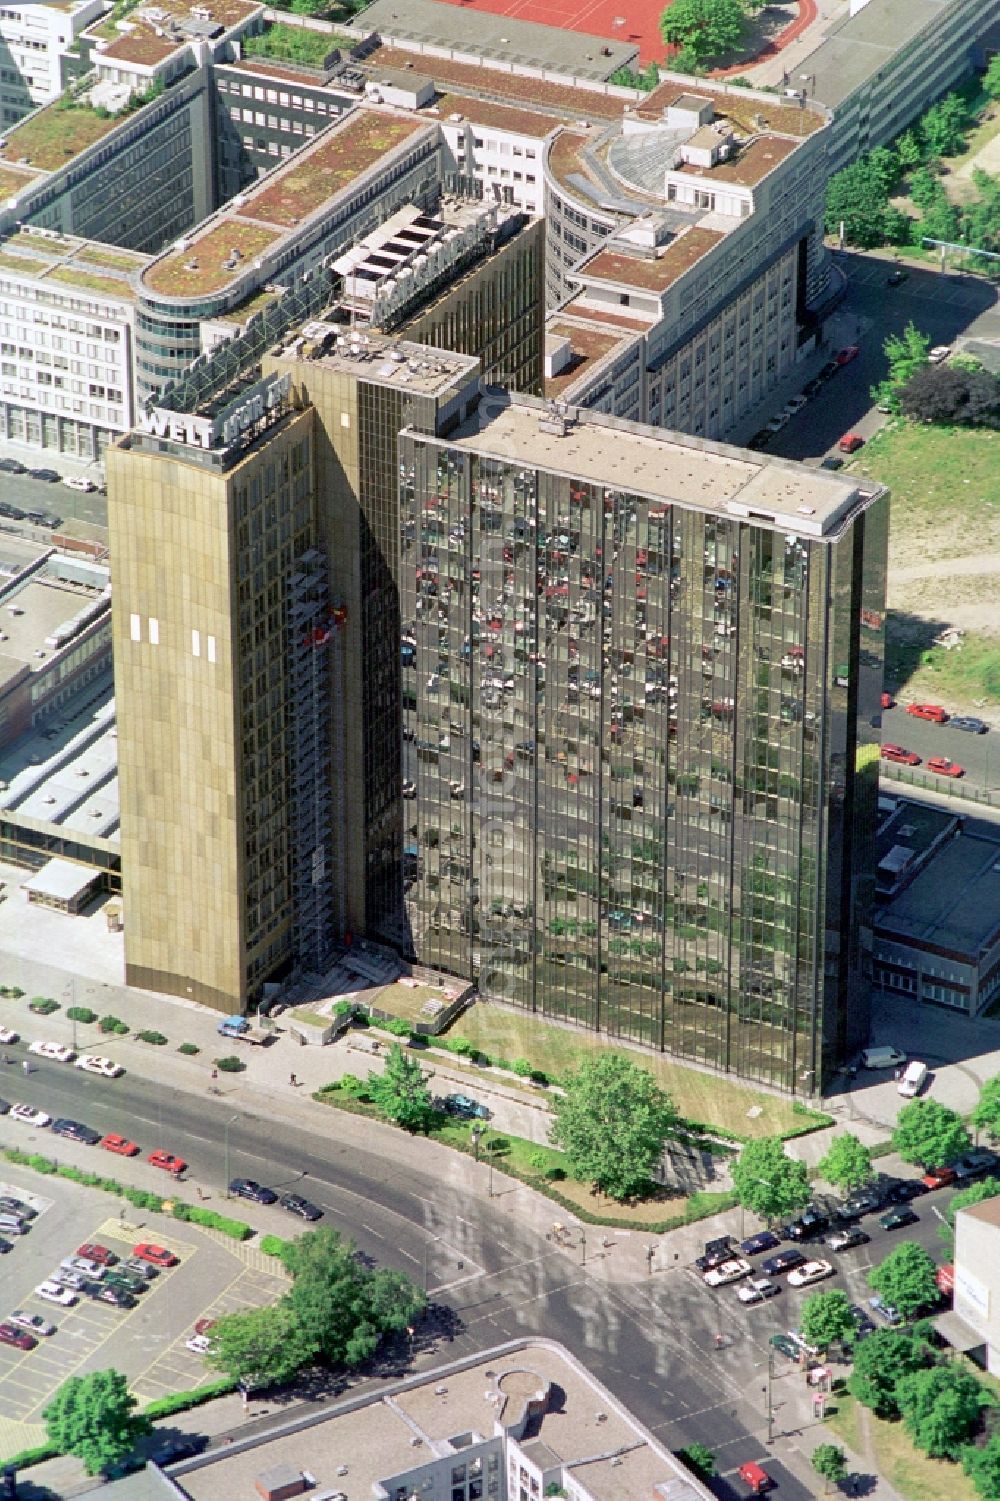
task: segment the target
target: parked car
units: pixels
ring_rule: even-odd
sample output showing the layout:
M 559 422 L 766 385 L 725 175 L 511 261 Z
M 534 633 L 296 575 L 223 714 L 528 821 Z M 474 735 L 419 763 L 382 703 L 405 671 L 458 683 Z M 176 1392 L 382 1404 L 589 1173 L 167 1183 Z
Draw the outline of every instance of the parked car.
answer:
M 120 1309 L 130 1309 L 137 1306 L 137 1301 L 134 1296 L 121 1287 L 111 1284 L 102 1286 L 93 1294 L 96 1300 L 108 1303 Z
M 928 1190 L 933 1190 L 953 1184 L 956 1180 L 956 1173 L 954 1168 L 950 1166 L 941 1166 L 927 1170 L 921 1180 Z
M 114 1267 L 106 1276 L 104 1285 L 117 1287 L 132 1295 L 140 1295 L 149 1289 L 149 1282 L 139 1274 L 131 1273 L 120 1267 Z
M 466 1118 L 487 1120 L 491 1117 L 489 1110 L 484 1106 L 468 1096 L 461 1094 L 451 1094 L 443 1098 L 443 1108 L 447 1113 Z
M 178 1264 L 179 1258 L 169 1250 L 157 1244 L 145 1242 L 141 1242 L 133 1247 L 133 1256 L 149 1262 L 159 1267 L 172 1267 Z
M 70 476 L 63 479 L 66 486 L 74 490 L 87 493 L 97 491 L 97 485 L 91 480 L 82 476 Z
M 947 757 L 941 756 L 928 758 L 927 765 L 928 770 L 941 775 L 952 778 L 961 778 L 965 773 L 965 769 Z
M 859 1304 L 853 1304 L 849 1311 L 855 1327 L 855 1338 L 860 1339 L 875 1331 L 876 1326 L 864 1309 Z
M 243 1178 L 235 1178 L 229 1182 L 229 1193 L 237 1197 L 242 1197 L 262 1205 L 270 1205 L 277 1202 L 279 1196 L 272 1189 L 262 1186 L 254 1180 Z
M 37 1286 L 34 1290 L 36 1296 L 46 1301 L 66 1307 L 75 1305 L 77 1298 L 75 1291 L 69 1287 L 63 1285 L 54 1279 L 47 1279 Z
M 804 1265 L 807 1259 L 801 1251 L 795 1248 L 789 1248 L 778 1253 L 761 1264 L 761 1271 L 769 1277 L 778 1276 Z
M 39 1314 L 34 1314 L 21 1310 L 16 1310 L 7 1316 L 6 1322 L 14 1324 L 39 1337 L 49 1337 L 55 1333 L 55 1326 L 48 1322 Z
M 835 471 L 841 469 L 844 465 L 844 459 L 838 456 L 826 456 L 821 462 L 820 467 L 825 470 Z
M 72 1061 L 75 1056 L 74 1050 L 68 1046 L 48 1041 L 36 1040 L 29 1045 L 28 1051 L 32 1054 L 53 1061 L 67 1062 Z
M 965 1155 L 954 1164 L 955 1177 L 957 1181 L 966 1181 L 981 1174 L 996 1172 L 1000 1165 L 1000 1158 L 994 1152 L 984 1149 L 977 1149 Z
M 809 397 L 803 393 L 790 398 L 786 405 L 784 410 L 791 416 L 795 415 L 804 407 L 808 404 Z
M 770 433 L 774 434 L 782 430 L 790 419 L 788 412 L 781 412 L 767 422 L 764 429 Z
M 138 1155 L 139 1147 L 135 1142 L 117 1133 L 110 1133 L 101 1139 L 99 1146 L 113 1153 L 128 1157 Z
M 849 1226 L 833 1232 L 826 1237 L 825 1243 L 831 1251 L 839 1252 L 854 1248 L 868 1242 L 871 1238 L 857 1226 Z
M 697 1258 L 694 1264 L 697 1270 L 704 1272 L 720 1265 L 724 1262 L 733 1258 L 738 1253 L 735 1238 L 731 1236 L 723 1236 L 711 1240 L 705 1243 L 703 1255 Z
M 78 1273 L 94 1281 L 102 1280 L 105 1274 L 105 1266 L 100 1262 L 92 1258 L 76 1255 L 72 1255 L 62 1259 L 60 1265 L 65 1270 Z
M 894 1208 L 880 1217 L 879 1224 L 884 1231 L 889 1232 L 906 1227 L 918 1222 L 919 1218 L 913 1210 L 904 1205 Z
M 951 728 L 966 732 L 978 734 L 988 733 L 989 727 L 985 721 L 975 716 L 959 716 L 951 716 L 948 722 Z
M 937 364 L 945 361 L 951 352 L 951 346 L 933 346 L 928 353 L 928 361 L 932 364 Z
M 770 1337 L 770 1345 L 788 1358 L 797 1362 L 800 1358 L 800 1347 L 785 1333 L 776 1333 Z
M 46 1127 L 50 1125 L 52 1118 L 46 1112 L 25 1104 L 16 1103 L 11 1105 L 9 1113 L 9 1118 L 34 1127 Z
M 36 1347 L 37 1341 L 24 1330 L 6 1320 L 0 1324 L 0 1343 L 25 1351 L 30 1351 Z
M 917 766 L 921 764 L 920 756 L 896 744 L 890 743 L 883 743 L 880 749 L 881 757 L 891 762 L 911 766 Z
M 854 1191 L 836 1210 L 835 1217 L 841 1222 L 854 1220 L 865 1214 L 873 1213 L 882 1207 L 883 1197 L 881 1190 L 874 1187 Z
M 823 383 L 817 376 L 809 381 L 804 385 L 802 394 L 808 399 L 815 397 L 821 389 Z
M 948 722 L 949 717 L 945 709 L 939 705 L 920 703 L 907 704 L 905 712 L 911 716 L 941 724 Z
M 50 483 L 58 482 L 61 478 L 60 474 L 56 471 L 48 468 L 40 467 L 42 468 L 32 468 L 27 471 L 29 476 L 34 479 Z
M 9 1253 L 12 1248 L 12 1243 L 0 1236 L 0 1255 Z
M 748 440 L 746 447 L 752 450 L 760 450 L 766 447 L 770 441 L 773 434 L 766 429 L 761 429 Z
M 809 1286 L 834 1274 L 835 1270 L 832 1264 L 825 1260 L 818 1259 L 808 1261 L 802 1266 L 791 1270 L 788 1276 L 788 1282 L 790 1286 L 801 1287 Z
M 890 693 L 883 691 L 881 695 L 881 708 L 884 710 L 888 710 L 894 707 L 895 701 Z
M 123 1066 L 108 1058 L 97 1055 L 83 1055 L 76 1060 L 75 1066 L 87 1072 L 98 1074 L 110 1078 L 116 1078 L 122 1076 L 125 1071 Z
M 769 1250 L 777 1249 L 781 1245 L 780 1237 L 770 1230 L 765 1230 L 750 1237 L 741 1242 L 739 1246 L 740 1253 L 745 1256 L 750 1256 L 762 1253 Z
M 896 1308 L 885 1302 L 880 1296 L 874 1295 L 867 1300 L 869 1308 L 883 1321 L 893 1327 L 897 1326 L 903 1322 L 902 1316 Z
M 25 512 L 26 520 L 53 530 L 61 524 L 62 518 L 52 513 L 38 509 Z
M 736 1289 L 736 1295 L 741 1303 L 749 1305 L 763 1302 L 780 1293 L 781 1287 L 779 1283 L 769 1278 L 756 1278 Z
M 37 1215 L 37 1211 L 18 1198 L 8 1195 L 0 1196 L 0 1213 L 12 1215 L 24 1220 L 33 1220 Z
M 26 466 L 16 459 L 10 458 L 2 458 L 0 461 L 0 471 L 13 474 L 22 474 L 26 473 Z
M 322 1217 L 323 1211 L 310 1201 L 296 1194 L 285 1194 L 279 1200 L 280 1206 L 288 1212 L 310 1222 L 315 1222 Z
M 703 1274 L 703 1280 L 708 1287 L 719 1287 L 741 1279 L 752 1271 L 751 1263 L 743 1258 L 732 1258 L 707 1271 Z
M 156 1149 L 148 1154 L 147 1161 L 152 1165 L 177 1176 L 184 1172 L 187 1166 L 186 1161 L 162 1149 Z
M 860 353 L 860 347 L 856 345 L 852 345 L 844 348 L 836 355 L 835 361 L 839 368 L 853 361 Z
M 828 1227 L 829 1222 L 828 1217 L 812 1207 L 808 1207 L 796 1220 L 785 1226 L 783 1232 L 786 1238 L 793 1240 L 805 1240 L 821 1233 Z
M 829 361 L 822 367 L 818 373 L 817 379 L 824 383 L 837 373 L 840 368 L 840 364 L 837 358 Z
M 76 1292 L 89 1292 L 92 1285 L 82 1273 L 70 1270 L 65 1267 L 60 1266 L 53 1272 L 48 1280 Z
M 885 1186 L 885 1198 L 888 1203 L 895 1204 L 907 1204 L 912 1200 L 925 1194 L 928 1190 L 920 1179 L 893 1179 L 888 1181 Z
M 4 1027 L 0 1027 L 0 1044 L 16 1044 L 19 1040 L 19 1034 L 14 1030 Z
M 86 1242 L 77 1248 L 76 1256 L 81 1257 L 105 1267 L 115 1266 L 119 1259 L 110 1249 L 99 1243 Z
M 841 452 L 849 455 L 854 453 L 864 446 L 865 440 L 861 435 L 852 432 L 844 435 L 838 442 L 838 448 Z
M 83 1123 L 66 1118 L 59 1118 L 53 1121 L 51 1129 L 53 1133 L 75 1141 L 90 1145 L 94 1145 L 99 1142 L 101 1133 Z
M 202 1355 L 206 1354 L 211 1348 L 211 1341 L 204 1335 L 194 1334 L 185 1341 L 186 1348 L 190 1351 L 197 1354 Z
M 891 272 L 887 278 L 887 285 L 894 287 L 900 285 L 908 279 L 908 272 L 900 268 L 896 268 Z
M 128 1258 L 120 1264 L 123 1271 L 140 1276 L 149 1282 L 159 1276 L 159 1269 L 155 1264 L 143 1258 L 134 1256 Z
M 740 1479 L 750 1487 L 752 1495 L 762 1495 L 772 1486 L 771 1478 L 763 1468 L 756 1462 L 744 1462 L 739 1469 Z

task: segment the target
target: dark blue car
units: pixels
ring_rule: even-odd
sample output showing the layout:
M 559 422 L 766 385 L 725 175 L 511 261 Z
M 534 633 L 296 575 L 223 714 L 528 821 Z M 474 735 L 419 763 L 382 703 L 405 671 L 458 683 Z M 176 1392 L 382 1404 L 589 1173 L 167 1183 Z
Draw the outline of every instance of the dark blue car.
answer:
M 773 1231 L 765 1230 L 754 1235 L 741 1242 L 739 1248 L 742 1255 L 750 1256 L 778 1248 L 781 1243 L 779 1238 Z

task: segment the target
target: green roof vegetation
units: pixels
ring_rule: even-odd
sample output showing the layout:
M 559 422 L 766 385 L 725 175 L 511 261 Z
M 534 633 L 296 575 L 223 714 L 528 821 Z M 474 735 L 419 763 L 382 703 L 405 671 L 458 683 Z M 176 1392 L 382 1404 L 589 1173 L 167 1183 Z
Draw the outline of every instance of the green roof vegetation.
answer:
M 285 170 L 275 174 L 262 189 L 248 198 L 245 213 L 256 220 L 290 226 L 300 222 L 415 133 L 427 127 L 424 121 L 405 121 L 362 113 L 349 117 L 345 123 L 321 139 L 316 148 L 292 158 Z
M 69 101 L 64 98 L 40 111 L 12 129 L 8 135 L 7 154 L 12 162 L 26 156 L 29 165 L 48 171 L 55 170 L 108 133 L 117 124 L 117 117 L 93 109 L 89 104 Z
M 244 55 L 248 57 L 263 57 L 322 68 L 328 55 L 337 48 L 346 55 L 356 43 L 356 39 L 334 32 L 318 31 L 284 23 L 276 23 L 260 34 L 246 37 L 243 42 Z
M 175 250 L 151 264 L 143 274 L 143 282 L 153 291 L 167 296 L 198 295 L 218 291 L 244 274 L 248 265 L 280 236 L 278 231 L 237 218 L 225 219 L 206 234 L 190 244 L 186 250 Z M 239 250 L 241 259 L 234 268 L 225 265 L 233 249 Z
M 102 276 L 75 265 L 70 264 L 55 267 L 46 274 L 46 282 L 54 281 L 90 290 L 103 295 L 129 300 L 134 298 L 133 290 L 128 282 L 123 279 Z

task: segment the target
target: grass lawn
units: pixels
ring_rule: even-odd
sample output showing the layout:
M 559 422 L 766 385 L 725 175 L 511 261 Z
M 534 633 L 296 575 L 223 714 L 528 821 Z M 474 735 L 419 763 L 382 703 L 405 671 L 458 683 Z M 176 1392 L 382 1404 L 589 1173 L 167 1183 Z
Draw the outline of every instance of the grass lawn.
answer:
M 613 1048 L 651 1070 L 662 1088 L 669 1093 L 679 1113 L 688 1120 L 710 1124 L 749 1138 L 789 1132 L 805 1124 L 805 1117 L 792 1109 L 792 1102 L 656 1056 L 639 1052 L 615 1041 L 551 1024 L 529 1014 L 512 1011 L 480 1000 L 465 1011 L 449 1030 L 448 1037 L 464 1037 L 486 1054 L 512 1061 L 523 1057 L 550 1076 L 559 1076 L 584 1057 Z
M 950 1501 L 978 1501 L 978 1493 L 958 1464 L 930 1458 L 914 1447 L 901 1423 L 889 1423 L 868 1413 L 872 1443 L 878 1472 L 908 1501 L 939 1501 L 944 1496 Z M 832 1398 L 836 1411 L 827 1417 L 826 1423 L 852 1450 L 859 1460 L 863 1459 L 859 1431 L 861 1416 L 856 1410 L 858 1405 L 848 1393 L 842 1393 Z
M 377 991 L 371 998 L 371 1003 L 380 1011 L 409 1022 L 434 1020 L 430 1017 L 421 1015 L 422 1008 L 428 1001 L 437 1001 L 443 1006 L 450 1004 L 450 999 L 440 987 L 422 984 L 404 985 L 398 981 Z

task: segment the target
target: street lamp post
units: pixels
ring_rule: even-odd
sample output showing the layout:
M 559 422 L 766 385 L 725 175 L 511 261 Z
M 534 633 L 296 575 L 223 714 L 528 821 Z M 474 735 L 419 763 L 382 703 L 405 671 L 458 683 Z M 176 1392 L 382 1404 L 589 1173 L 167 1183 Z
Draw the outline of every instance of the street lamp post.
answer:
M 768 1369 L 766 1393 L 768 1432 L 768 1444 L 773 1443 L 773 1421 L 774 1415 L 773 1400 L 774 1361 L 775 1357 L 774 1346 L 768 1345 Z
M 225 1196 L 228 1200 L 231 1196 L 229 1187 L 230 1179 L 230 1156 L 229 1133 L 231 1125 L 238 1120 L 239 1116 L 235 1114 L 226 1120 L 224 1127 L 224 1147 L 225 1179 L 226 1185 Z
M 581 1265 L 586 1266 L 586 1230 L 584 1226 L 581 1226 L 581 1250 L 582 1254 Z
M 479 1125 L 473 1125 L 470 1133 L 474 1149 L 475 1160 L 477 1164 L 480 1159 L 479 1152 L 481 1139 L 483 1132 L 483 1127 Z

